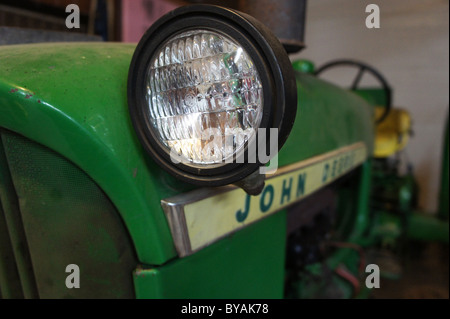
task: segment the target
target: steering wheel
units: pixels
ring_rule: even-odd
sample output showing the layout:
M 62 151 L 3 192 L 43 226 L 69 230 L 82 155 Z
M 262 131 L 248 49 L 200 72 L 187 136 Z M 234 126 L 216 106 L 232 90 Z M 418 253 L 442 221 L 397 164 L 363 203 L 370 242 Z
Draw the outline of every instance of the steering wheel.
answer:
M 358 61 L 352 60 L 347 60 L 344 59 L 340 60 L 335 60 L 325 64 L 319 68 L 315 71 L 315 75 L 318 75 L 324 71 L 334 67 L 347 66 L 358 68 L 359 70 L 350 88 L 352 90 L 356 90 L 359 86 L 359 84 L 363 75 L 366 71 L 374 76 L 380 83 L 385 93 L 386 102 L 385 106 L 384 111 L 380 117 L 376 120 L 376 124 L 380 123 L 386 118 L 389 113 L 391 109 L 392 104 L 392 91 L 390 86 L 384 77 L 376 70 L 372 67 L 364 63 Z

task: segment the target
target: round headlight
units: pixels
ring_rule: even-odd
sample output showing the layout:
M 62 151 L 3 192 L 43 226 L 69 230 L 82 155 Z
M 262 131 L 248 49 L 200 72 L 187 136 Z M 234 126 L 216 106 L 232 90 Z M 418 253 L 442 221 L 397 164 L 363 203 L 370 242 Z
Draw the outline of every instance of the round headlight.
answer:
M 160 166 L 180 179 L 194 184 L 206 186 L 217 186 L 236 182 L 249 175 L 265 163 L 250 154 L 263 147 L 268 153 L 270 137 L 268 129 L 262 137 L 259 129 L 278 128 L 278 149 L 282 146 L 292 126 L 296 111 L 296 87 L 291 65 L 283 46 L 270 31 L 252 17 L 239 12 L 215 6 L 203 5 L 194 5 L 177 9 L 158 20 L 145 34 L 137 46 L 131 63 L 128 81 L 128 99 L 131 118 L 137 134 L 145 149 Z

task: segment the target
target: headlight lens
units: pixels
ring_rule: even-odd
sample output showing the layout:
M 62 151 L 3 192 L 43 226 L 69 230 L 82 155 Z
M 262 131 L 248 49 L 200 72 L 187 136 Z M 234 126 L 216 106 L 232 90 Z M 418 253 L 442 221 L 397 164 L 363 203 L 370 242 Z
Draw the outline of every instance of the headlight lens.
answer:
M 156 135 L 164 146 L 167 153 L 174 152 L 179 156 L 183 156 L 186 164 L 193 166 L 221 166 L 232 161 L 234 154 L 243 151 L 246 142 L 253 139 L 261 122 L 263 105 L 263 89 L 259 74 L 251 58 L 239 43 L 224 34 L 204 29 L 175 34 L 164 42 L 151 58 L 148 74 L 147 95 L 149 120 Z

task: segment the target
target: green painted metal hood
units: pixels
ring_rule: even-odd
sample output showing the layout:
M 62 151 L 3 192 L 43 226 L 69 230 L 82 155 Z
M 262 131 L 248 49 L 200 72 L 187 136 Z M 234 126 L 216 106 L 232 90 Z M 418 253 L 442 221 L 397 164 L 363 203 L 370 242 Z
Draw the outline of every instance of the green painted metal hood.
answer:
M 49 44 L 15 45 L 0 47 L 0 127 L 8 129 L 46 146 L 61 154 L 85 171 L 103 190 L 117 207 L 135 245 L 139 260 L 146 264 L 162 264 L 176 255 L 169 229 L 159 200 L 190 190 L 195 187 L 178 181 L 161 170 L 144 152 L 138 141 L 129 118 L 126 94 L 127 76 L 129 65 L 135 46 L 130 44 L 108 43 L 53 43 Z M 373 125 L 371 107 L 358 96 L 309 75 L 298 73 L 296 77 L 298 90 L 298 113 L 292 132 L 279 155 L 279 166 L 287 165 L 359 141 L 365 142 L 370 151 L 373 147 Z

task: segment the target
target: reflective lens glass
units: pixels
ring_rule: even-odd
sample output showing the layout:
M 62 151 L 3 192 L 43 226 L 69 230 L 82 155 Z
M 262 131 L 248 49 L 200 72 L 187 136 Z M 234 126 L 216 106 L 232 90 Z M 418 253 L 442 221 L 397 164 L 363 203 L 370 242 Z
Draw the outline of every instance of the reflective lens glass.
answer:
M 234 154 L 243 150 L 247 141 L 255 137 L 262 118 L 263 108 L 263 89 L 258 72 L 250 56 L 236 41 L 221 33 L 208 30 L 196 30 L 178 34 L 167 40 L 153 56 L 147 74 L 147 91 L 148 115 L 151 128 L 169 153 L 181 156 L 187 165 L 205 167 L 212 166 L 216 167 L 232 161 Z

